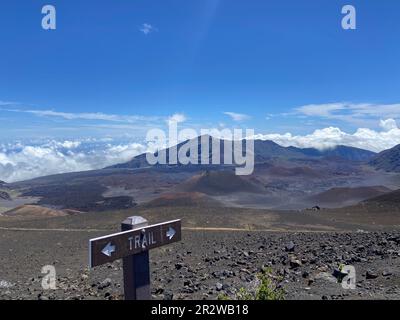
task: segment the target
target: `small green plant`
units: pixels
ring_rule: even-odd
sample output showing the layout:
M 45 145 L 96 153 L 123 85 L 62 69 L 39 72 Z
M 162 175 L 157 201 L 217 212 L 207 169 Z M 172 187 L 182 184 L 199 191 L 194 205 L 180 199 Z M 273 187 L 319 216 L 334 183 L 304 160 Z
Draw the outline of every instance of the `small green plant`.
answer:
M 266 268 L 261 271 L 257 276 L 257 278 L 259 283 L 254 291 L 254 292 L 242 287 L 236 294 L 236 299 L 239 300 L 285 300 L 285 292 L 283 288 L 278 288 L 278 282 L 282 281 L 282 277 L 274 276 L 271 268 Z
M 219 300 L 223 301 L 227 300 L 231 300 L 231 298 L 226 294 L 219 294 L 217 298 Z
M 236 294 L 236 299 L 239 300 L 253 300 L 255 299 L 254 295 L 244 288 L 243 287 L 239 289 L 239 290 Z
M 256 300 L 284 300 L 285 298 L 285 292 L 282 288 L 278 288 L 276 283 L 274 282 L 269 273 L 259 273 L 258 278 L 261 282 L 256 292 Z

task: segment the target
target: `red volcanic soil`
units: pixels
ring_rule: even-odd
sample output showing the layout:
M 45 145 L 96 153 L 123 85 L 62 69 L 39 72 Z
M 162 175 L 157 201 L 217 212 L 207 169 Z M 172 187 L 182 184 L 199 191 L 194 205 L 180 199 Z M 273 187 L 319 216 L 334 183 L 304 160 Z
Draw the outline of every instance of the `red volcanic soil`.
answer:
M 77 213 L 76 211 L 60 210 L 52 209 L 36 205 L 23 205 L 16 208 L 3 213 L 4 216 L 27 217 L 33 217 L 37 218 L 42 217 L 57 217 L 66 216 L 70 214 Z
M 279 166 L 275 166 L 270 168 L 269 167 L 268 173 L 273 176 L 286 177 L 296 177 L 301 176 L 311 178 L 320 178 L 324 176 L 319 172 L 309 167 L 297 167 L 291 168 Z
M 205 207 L 219 207 L 223 205 L 220 202 L 210 197 L 203 193 L 197 192 L 178 192 L 176 193 L 169 193 L 163 194 L 159 197 L 143 205 L 145 207 Z
M 235 175 L 234 171 L 218 171 L 210 172 L 208 171 L 203 174 L 194 176 L 187 181 L 179 185 L 177 189 L 181 191 L 198 192 L 210 195 L 222 195 L 239 192 L 258 193 L 266 192 L 264 188 L 256 179 L 251 179 L 251 181 L 241 176 Z

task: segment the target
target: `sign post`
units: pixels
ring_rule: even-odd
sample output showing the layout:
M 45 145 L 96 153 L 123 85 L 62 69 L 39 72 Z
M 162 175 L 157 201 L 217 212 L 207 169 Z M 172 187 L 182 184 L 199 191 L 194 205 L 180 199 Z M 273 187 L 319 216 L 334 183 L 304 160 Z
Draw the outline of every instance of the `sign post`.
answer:
M 123 267 L 124 289 L 125 300 L 151 300 L 150 285 L 149 250 L 123 258 Z M 125 231 L 148 226 L 148 221 L 141 217 L 129 217 L 121 223 L 121 231 Z
M 149 250 L 181 240 L 181 220 L 175 220 L 157 224 L 149 225 L 147 220 L 138 216 L 133 216 L 124 220 L 121 225 L 121 232 L 89 240 L 89 264 L 91 268 L 119 259 L 123 258 L 124 291 L 126 300 L 148 300 L 151 298 L 150 285 Z

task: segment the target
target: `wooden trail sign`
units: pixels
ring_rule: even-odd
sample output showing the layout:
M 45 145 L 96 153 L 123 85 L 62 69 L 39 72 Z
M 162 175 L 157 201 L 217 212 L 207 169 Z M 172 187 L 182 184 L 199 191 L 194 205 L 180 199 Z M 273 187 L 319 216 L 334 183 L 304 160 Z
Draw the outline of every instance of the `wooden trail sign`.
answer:
M 91 268 L 123 258 L 125 299 L 131 300 L 150 299 L 150 282 L 149 259 L 148 250 L 176 242 L 181 240 L 181 220 L 175 220 L 152 225 L 148 225 L 147 220 L 141 217 L 129 217 L 121 225 L 122 232 L 100 237 L 89 240 L 89 265 Z

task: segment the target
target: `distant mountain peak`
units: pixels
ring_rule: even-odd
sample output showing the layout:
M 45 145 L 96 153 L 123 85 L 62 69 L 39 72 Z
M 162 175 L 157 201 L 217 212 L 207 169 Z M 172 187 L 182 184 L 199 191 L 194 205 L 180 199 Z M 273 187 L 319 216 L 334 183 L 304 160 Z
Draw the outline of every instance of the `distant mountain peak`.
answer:
M 393 149 L 386 150 L 376 155 L 369 163 L 370 165 L 379 170 L 383 170 L 389 172 L 400 172 L 400 145 L 398 145 L 392 148 Z
M 312 158 L 336 158 L 348 161 L 352 161 L 367 162 L 373 158 L 376 154 L 374 152 L 349 146 L 339 145 L 338 146 L 323 150 L 319 150 L 314 148 L 300 148 L 292 146 L 288 147 L 284 147 L 273 141 L 269 140 L 254 140 L 254 147 L 255 163 L 262 163 L 273 158 L 295 159 Z M 105 169 L 116 168 L 135 168 L 148 167 L 146 158 L 146 154 L 142 154 L 125 163 L 119 164 L 107 168 Z M 211 143 L 211 138 L 220 143 L 221 157 L 223 157 L 223 153 L 225 141 L 208 135 L 204 135 L 192 139 L 191 141 L 197 141 L 198 145 L 198 154 L 201 154 L 202 147 L 201 142 L 205 140 Z M 179 150 L 187 141 L 184 141 L 171 148 L 176 148 Z M 210 143 L 210 157 L 213 152 Z M 168 156 L 169 152 L 167 152 L 167 160 Z

